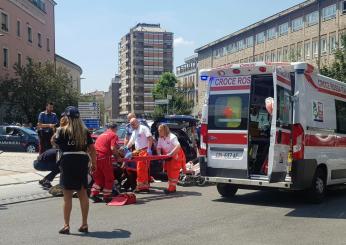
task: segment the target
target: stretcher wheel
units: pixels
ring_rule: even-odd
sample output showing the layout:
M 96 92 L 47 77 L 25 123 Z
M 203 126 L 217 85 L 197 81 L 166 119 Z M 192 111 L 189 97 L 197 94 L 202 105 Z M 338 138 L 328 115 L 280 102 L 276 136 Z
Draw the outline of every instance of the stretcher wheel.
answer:
M 217 185 L 217 189 L 220 195 L 223 197 L 229 198 L 233 197 L 236 193 L 238 189 L 238 187 L 234 185 L 230 184 L 218 183 Z

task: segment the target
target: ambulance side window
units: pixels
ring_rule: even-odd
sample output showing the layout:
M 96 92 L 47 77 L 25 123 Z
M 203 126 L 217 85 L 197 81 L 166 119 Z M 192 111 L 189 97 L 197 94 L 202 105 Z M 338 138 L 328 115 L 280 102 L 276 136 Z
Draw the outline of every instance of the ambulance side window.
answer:
M 291 116 L 292 118 L 290 96 L 290 91 L 279 86 L 277 86 L 277 124 L 276 122 L 277 127 L 285 128 L 289 129 L 292 121 Z
M 336 132 L 339 133 L 346 134 L 346 102 L 336 100 L 335 102 L 336 112 L 336 119 L 337 127 Z

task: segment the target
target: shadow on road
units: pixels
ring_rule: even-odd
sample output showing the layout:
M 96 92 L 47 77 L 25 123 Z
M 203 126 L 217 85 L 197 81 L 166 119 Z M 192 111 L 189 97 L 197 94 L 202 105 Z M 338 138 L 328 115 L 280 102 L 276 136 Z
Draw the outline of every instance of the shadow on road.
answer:
M 162 191 L 166 188 L 160 187 L 151 187 L 151 189 L 150 194 L 144 194 L 138 197 L 137 198 L 137 203 L 135 204 L 143 204 L 151 201 L 155 201 L 162 200 L 180 198 L 190 196 L 201 196 L 202 194 L 198 192 L 189 191 L 185 191 L 177 190 L 177 192 L 172 194 L 167 195 Z
M 131 232 L 121 229 L 115 229 L 112 231 L 98 231 L 90 232 L 87 234 L 70 234 L 76 236 L 91 237 L 103 239 L 109 239 L 124 238 L 128 238 L 131 236 Z
M 304 192 L 294 192 L 272 191 L 259 191 L 243 194 L 239 194 L 232 198 L 223 198 L 212 200 L 216 202 L 225 202 L 239 204 L 284 208 L 293 209 L 293 210 L 287 213 L 286 216 L 293 217 L 319 218 L 336 219 L 346 219 L 346 190 L 341 191 L 330 191 L 328 194 L 324 203 L 318 204 L 309 204 L 307 200 Z

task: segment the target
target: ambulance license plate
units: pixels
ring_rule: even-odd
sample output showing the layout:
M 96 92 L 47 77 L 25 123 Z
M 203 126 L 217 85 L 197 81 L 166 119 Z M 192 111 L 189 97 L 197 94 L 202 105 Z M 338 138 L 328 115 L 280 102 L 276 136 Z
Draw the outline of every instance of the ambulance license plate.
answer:
M 212 159 L 219 160 L 241 160 L 243 156 L 243 151 L 229 151 L 225 152 L 216 152 L 212 155 Z

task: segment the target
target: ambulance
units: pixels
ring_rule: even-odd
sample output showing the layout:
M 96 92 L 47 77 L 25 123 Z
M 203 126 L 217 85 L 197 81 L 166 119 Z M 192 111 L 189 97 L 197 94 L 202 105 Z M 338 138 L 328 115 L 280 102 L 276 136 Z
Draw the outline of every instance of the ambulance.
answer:
M 217 189 L 221 196 L 228 197 L 234 196 L 239 188 L 246 189 L 256 189 L 275 188 L 289 190 L 305 190 L 312 201 L 318 203 L 323 201 L 327 188 L 346 184 L 346 83 L 341 82 L 319 74 L 313 66 L 307 63 L 279 63 L 257 62 L 242 64 L 232 64 L 217 68 L 200 71 L 200 81 L 207 84 L 205 102 L 202 109 L 200 162 L 201 174 L 208 181 L 217 184 Z

